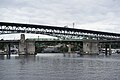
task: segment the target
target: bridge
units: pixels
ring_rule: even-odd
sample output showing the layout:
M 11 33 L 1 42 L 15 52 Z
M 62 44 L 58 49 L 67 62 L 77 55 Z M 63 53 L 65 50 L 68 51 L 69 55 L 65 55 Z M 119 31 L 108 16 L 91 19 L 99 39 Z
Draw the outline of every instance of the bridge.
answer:
M 82 29 L 71 28 L 61 27 L 53 26 L 39 25 L 29 24 L 13 23 L 4 22 L 0 22 L 0 34 L 4 34 L 19 33 L 30 33 L 41 34 L 48 35 L 60 38 L 61 39 L 85 39 L 83 38 L 88 39 L 103 39 L 101 40 L 106 39 L 110 39 L 108 40 L 112 39 L 115 40 L 113 39 L 118 39 L 120 38 L 120 34 L 116 33 L 105 32 L 99 31 L 86 30 Z
M 4 47 L 7 51 L 6 50 L 6 55 L 11 54 L 10 51 L 10 47 L 13 45 L 18 45 L 19 47 L 18 46 L 19 51 L 20 52 L 18 53 L 23 55 L 27 53 L 27 54 L 32 55 L 30 54 L 35 55 L 33 54 L 37 53 L 35 47 L 36 47 L 36 43 L 39 44 L 37 43 L 41 44 L 46 43 L 50 43 L 57 44 L 55 43 L 59 44 L 59 43 L 63 45 L 69 45 L 68 49 L 72 50 L 70 49 L 73 47 L 69 47 L 72 45 L 73 46 L 82 46 L 78 48 L 80 49 L 82 48 L 84 52 L 85 54 L 85 52 L 89 52 L 89 54 L 98 54 L 99 52 L 99 47 L 104 44 L 105 47 L 103 48 L 106 48 L 106 54 L 108 53 L 107 48 L 110 48 L 111 50 L 111 45 L 115 43 L 117 43 L 117 46 L 119 42 L 120 44 L 120 40 L 60 40 L 56 39 L 50 40 L 37 40 L 39 39 L 35 40 L 27 39 L 25 40 L 24 36 L 22 39 L 22 36 L 20 40 L 0 40 L 0 45 L 3 44 L 5 44 L 1 47 Z M 76 44 L 78 45 L 75 45 Z
M 106 53 L 107 55 L 107 48 L 109 48 L 109 52 L 111 55 L 111 43 L 117 43 L 115 42 L 119 43 L 120 42 L 119 38 L 120 40 L 120 34 L 116 33 L 105 32 L 99 31 L 88 30 L 72 28 L 61 27 L 53 26 L 39 25 L 29 24 L 13 23 L 4 22 L 0 22 L 0 32 L 1 36 L 3 34 L 20 33 L 28 33 L 41 34 L 46 35 L 53 36 L 58 38 L 58 40 L 46 41 L 42 41 L 36 40 L 38 41 L 32 40 L 25 40 L 25 35 L 21 35 L 21 39 L 19 40 L 13 41 L 5 40 L 7 41 L 1 40 L 0 43 L 9 43 L 7 46 L 8 53 L 11 54 L 9 53 L 10 51 L 10 43 L 16 43 L 19 45 L 19 53 L 22 54 L 35 54 L 35 43 L 50 42 L 61 42 L 67 43 L 65 44 L 63 45 L 69 45 L 68 48 L 69 51 L 67 52 L 71 52 L 71 42 L 75 42 L 82 43 L 82 49 L 83 53 L 95 54 L 99 52 L 99 47 L 103 44 L 105 45 Z M 65 42 L 70 42 L 68 43 Z

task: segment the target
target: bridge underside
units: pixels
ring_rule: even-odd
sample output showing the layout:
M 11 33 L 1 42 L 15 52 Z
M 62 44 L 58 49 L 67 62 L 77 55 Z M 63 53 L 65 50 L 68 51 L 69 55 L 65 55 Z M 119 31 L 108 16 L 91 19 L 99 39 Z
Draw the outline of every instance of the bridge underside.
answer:
M 72 52 L 75 53 L 75 51 L 80 51 L 82 55 L 83 54 L 98 54 L 99 52 L 102 48 L 105 49 L 106 49 L 106 54 L 108 53 L 107 50 L 108 49 L 109 49 L 109 53 L 111 53 L 111 48 L 116 49 L 116 48 L 120 48 L 119 43 L 120 45 L 120 40 L 106 40 L 108 41 L 104 40 L 50 40 L 52 41 L 48 40 L 44 41 L 38 40 L 37 41 L 33 40 L 28 40 L 30 39 L 25 40 L 25 38 L 21 38 L 20 40 L 0 40 L 0 45 L 6 45 L 6 47 L 4 48 L 6 48 L 8 52 L 6 53 L 9 53 L 10 49 L 10 45 L 18 45 L 19 47 L 19 54 L 21 54 L 25 55 L 23 54 L 32 55 L 30 54 L 34 55 L 35 53 L 42 52 L 43 48 L 46 48 L 46 46 L 52 46 L 61 45 L 63 46 L 59 47 L 60 51 L 58 52 L 70 52 L 68 53 Z M 3 46 L 2 47 L 3 49 Z
M 57 37 L 60 39 L 87 39 L 102 40 L 106 40 L 104 39 L 111 40 L 111 39 L 114 40 L 119 39 L 120 38 L 120 34 L 114 33 L 103 32 L 97 31 L 86 30 L 80 29 L 69 28 L 61 27 L 50 26 L 38 25 L 28 24 L 12 23 L 0 22 L 0 34 L 4 34 L 19 33 L 31 33 L 40 34 L 52 36 Z

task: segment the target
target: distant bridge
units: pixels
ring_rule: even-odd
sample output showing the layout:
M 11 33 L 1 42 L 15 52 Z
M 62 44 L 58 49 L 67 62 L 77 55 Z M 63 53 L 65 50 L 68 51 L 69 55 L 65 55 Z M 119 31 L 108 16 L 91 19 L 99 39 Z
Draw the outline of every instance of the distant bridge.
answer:
M 29 24 L 13 23 L 4 22 L 0 22 L 0 34 L 4 34 L 19 33 L 32 33 L 39 34 L 48 35 L 56 37 L 63 39 L 82 39 L 80 38 L 85 39 L 90 39 L 105 40 L 103 39 L 111 40 L 115 40 L 120 38 L 120 34 L 114 33 L 105 32 L 97 31 L 88 30 L 80 29 L 71 28 L 61 27 L 51 26 L 39 25 Z

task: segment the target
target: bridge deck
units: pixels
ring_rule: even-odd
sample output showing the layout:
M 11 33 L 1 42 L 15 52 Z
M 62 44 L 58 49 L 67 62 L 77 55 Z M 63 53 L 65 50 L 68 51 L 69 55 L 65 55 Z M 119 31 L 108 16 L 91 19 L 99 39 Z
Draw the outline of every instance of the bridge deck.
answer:
M 19 43 L 20 40 L 0 40 L 0 43 Z
M 80 32 L 94 34 L 106 35 L 115 36 L 119 36 L 120 38 L 120 34 L 116 33 L 105 32 L 99 31 L 87 30 L 81 29 L 69 28 L 61 27 L 53 26 L 41 25 L 27 24 L 15 23 L 1 22 L 0 21 L 0 26 L 16 26 L 17 28 L 17 26 L 29 28 L 38 28 L 42 29 L 40 28 L 45 29 L 50 29 L 57 30 L 61 30 L 65 31 L 63 30 L 69 31 Z
M 120 40 L 25 40 L 27 41 L 40 42 L 81 42 L 79 43 L 84 42 L 92 42 L 105 43 L 120 43 Z M 21 41 L 19 40 L 0 40 L 0 43 L 19 43 Z

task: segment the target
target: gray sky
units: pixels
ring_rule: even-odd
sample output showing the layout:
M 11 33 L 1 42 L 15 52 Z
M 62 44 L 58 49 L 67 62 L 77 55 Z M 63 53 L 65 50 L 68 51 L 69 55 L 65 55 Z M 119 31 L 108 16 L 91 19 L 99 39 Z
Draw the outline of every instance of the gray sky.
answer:
M 15 22 L 26 23 L 30 23 L 46 25 L 63 26 L 73 27 L 72 26 L 73 21 L 75 24 L 75 28 L 83 29 L 87 29 L 103 31 L 115 32 L 120 33 L 120 0 L 0 0 L 0 21 Z

